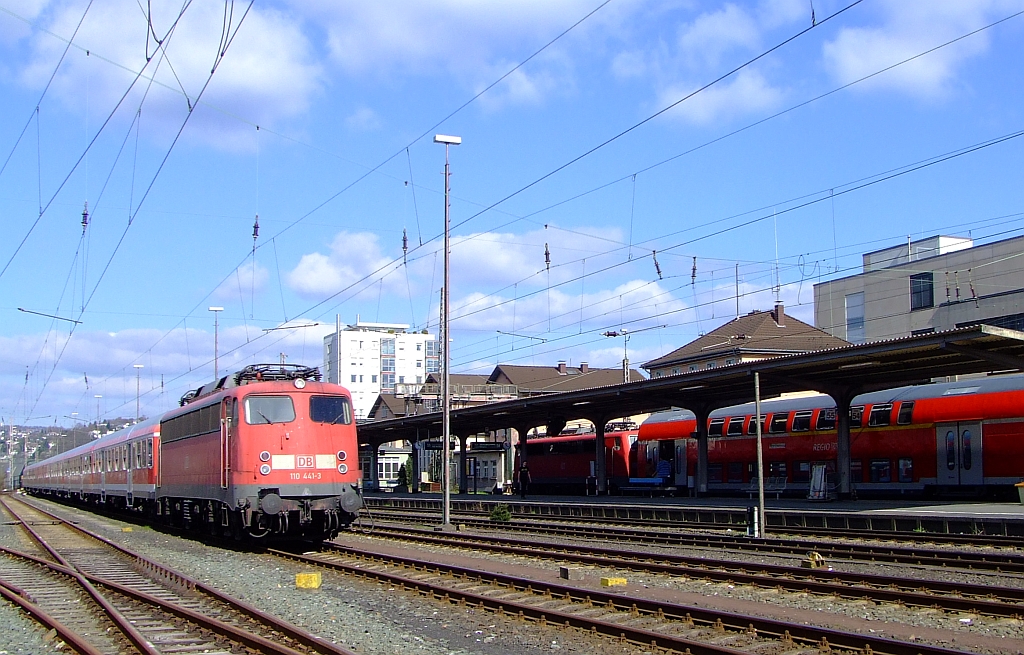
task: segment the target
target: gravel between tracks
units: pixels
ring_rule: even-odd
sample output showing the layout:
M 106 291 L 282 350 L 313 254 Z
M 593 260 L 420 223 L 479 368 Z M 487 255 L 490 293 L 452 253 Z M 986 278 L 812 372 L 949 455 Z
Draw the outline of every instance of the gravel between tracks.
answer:
M 488 612 L 465 609 L 417 597 L 385 586 L 324 571 L 320 590 L 295 589 L 295 574 L 308 571 L 307 567 L 271 556 L 224 549 L 87 513 L 70 507 L 47 504 L 60 516 L 73 516 L 81 525 L 129 548 L 350 649 L 370 655 L 395 655 L 407 653 L 443 654 L 518 655 L 541 652 L 571 655 L 597 655 L 646 652 L 631 645 L 620 646 L 575 630 L 564 630 L 505 619 Z M 9 604 L 0 602 L 0 649 L 11 643 L 8 653 L 47 653 L 38 625 L 23 616 Z M 18 526 L 0 525 L 0 544 L 24 548 L 18 537 Z M 27 630 L 38 643 L 14 651 L 13 646 L 33 643 L 26 638 L 8 634 L 14 630 Z
M 457 654 L 514 655 L 539 652 L 594 655 L 647 652 L 635 646 L 614 644 L 579 632 L 516 622 L 487 612 L 462 609 L 326 571 L 321 590 L 299 590 L 294 587 L 294 574 L 307 570 L 304 566 L 269 556 L 217 548 L 137 526 L 124 533 L 127 524 L 63 506 L 56 506 L 59 515 L 73 514 L 84 526 L 139 552 L 360 653 L 388 655 L 407 652 Z M 826 623 L 836 628 L 927 642 L 977 653 L 1024 654 L 1024 623 L 859 602 L 853 602 L 670 577 L 630 573 L 628 592 L 653 598 L 812 623 Z M 414 546 L 349 532 L 339 540 L 380 550 L 495 570 L 518 571 L 533 578 L 550 579 L 557 568 L 556 562 L 419 544 Z M 11 606 L 0 602 L 0 647 L 11 653 L 45 652 L 50 646 L 39 640 L 40 630 Z M 24 548 L 17 526 L 0 525 L 0 543 Z M 887 572 L 903 570 L 908 577 L 921 578 L 923 568 L 887 566 Z M 590 585 L 601 575 L 623 572 L 584 567 Z M 760 557 L 731 553 L 730 557 L 750 561 Z M 19 629 L 35 638 L 35 643 L 12 632 Z M 974 581 L 980 579 L 970 574 L 950 573 Z M 727 555 L 716 550 L 716 559 Z M 1003 575 L 997 584 L 1008 583 Z

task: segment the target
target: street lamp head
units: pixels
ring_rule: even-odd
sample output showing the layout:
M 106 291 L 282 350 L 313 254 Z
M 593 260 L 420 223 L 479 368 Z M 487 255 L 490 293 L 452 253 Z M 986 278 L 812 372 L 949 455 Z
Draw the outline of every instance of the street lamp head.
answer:
M 99 399 L 100 399 L 104 396 L 96 394 L 98 395 L 94 395 L 94 398 Z
M 133 364 L 133 368 L 140 369 L 144 368 L 144 365 L 142 364 Z
M 438 134 L 434 136 L 434 142 L 449 145 L 460 145 L 462 142 L 462 138 L 458 136 L 454 136 Z
M 212 306 L 207 309 L 210 311 L 215 312 L 219 312 L 224 310 L 224 307 L 214 306 Z

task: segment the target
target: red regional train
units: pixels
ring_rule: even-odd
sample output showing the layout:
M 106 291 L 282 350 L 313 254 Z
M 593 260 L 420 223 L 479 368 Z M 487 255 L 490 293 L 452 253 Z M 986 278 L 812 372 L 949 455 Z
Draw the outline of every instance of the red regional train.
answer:
M 179 408 L 27 467 L 22 476 L 21 486 L 30 493 L 144 513 L 151 521 L 237 538 L 296 538 L 318 540 L 332 538 L 355 519 L 363 504 L 359 489 L 357 443 L 350 393 L 342 387 L 322 382 L 319 369 L 293 365 L 254 365 L 185 394 Z
M 1008 496 L 1024 477 L 1024 375 L 1008 375 L 904 387 L 860 395 L 851 403 L 851 483 L 858 496 L 884 497 L 909 493 L 938 496 L 984 495 Z M 827 395 L 773 399 L 761 403 L 765 481 L 778 493 L 807 495 L 815 469 L 825 471 L 825 482 L 834 481 L 837 447 L 835 402 Z M 721 494 L 750 492 L 757 483 L 754 403 L 715 410 L 708 419 L 708 493 Z M 648 475 L 668 460 L 673 472 L 662 484 L 694 488 L 697 454 L 694 414 L 678 409 L 653 415 L 641 425 L 636 448 L 636 475 Z
M 564 432 L 556 436 L 529 438 L 527 445 L 526 456 L 531 476 L 530 491 L 537 493 L 583 493 L 586 489 L 587 480 L 595 475 L 595 447 L 596 433 Z M 630 476 L 630 454 L 638 435 L 637 425 L 630 423 L 611 423 L 606 426 L 605 438 L 606 468 L 608 482 L 612 487 L 617 488 L 627 483 Z M 516 470 L 520 469 L 521 455 L 517 445 Z

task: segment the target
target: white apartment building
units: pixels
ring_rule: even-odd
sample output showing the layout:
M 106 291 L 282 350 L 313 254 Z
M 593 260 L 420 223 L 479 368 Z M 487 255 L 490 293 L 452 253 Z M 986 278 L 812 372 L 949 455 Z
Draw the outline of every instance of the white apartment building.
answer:
M 324 380 L 347 387 L 352 395 L 356 419 L 365 419 L 380 393 L 395 393 L 395 385 L 423 383 L 428 374 L 439 372 L 439 343 L 434 335 L 425 332 L 408 332 L 410 325 L 361 322 L 358 318 L 355 324 L 342 327 L 339 316 L 335 332 L 324 337 Z

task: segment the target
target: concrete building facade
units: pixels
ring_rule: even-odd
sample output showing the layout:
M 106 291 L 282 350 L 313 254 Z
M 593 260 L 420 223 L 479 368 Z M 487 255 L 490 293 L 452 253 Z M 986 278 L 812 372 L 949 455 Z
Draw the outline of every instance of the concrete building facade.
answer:
M 335 331 L 324 338 L 324 375 L 326 381 L 342 385 L 350 390 L 353 398 L 353 410 L 357 419 L 365 419 L 380 394 L 394 394 L 397 385 L 423 383 L 427 376 L 439 370 L 439 343 L 434 335 L 424 332 L 408 332 L 409 325 L 360 322 L 357 317 L 357 323 L 342 327 L 339 320 Z
M 1024 236 L 976 246 L 970 238 L 935 236 L 895 247 L 864 254 L 862 273 L 818 284 L 814 288 L 816 326 L 835 336 L 857 344 L 884 339 L 923 334 L 984 323 L 1024 331 Z

